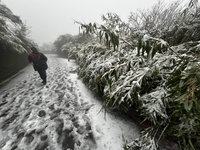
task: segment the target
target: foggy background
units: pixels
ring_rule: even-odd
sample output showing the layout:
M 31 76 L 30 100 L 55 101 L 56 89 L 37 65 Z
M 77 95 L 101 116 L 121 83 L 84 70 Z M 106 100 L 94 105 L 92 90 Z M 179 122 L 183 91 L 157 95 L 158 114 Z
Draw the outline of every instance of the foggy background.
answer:
M 44 43 L 54 42 L 58 36 L 64 34 L 68 33 L 73 35 L 78 34 L 79 30 L 79 26 L 76 24 L 74 24 L 74 20 L 83 22 L 84 23 L 94 22 L 101 23 L 101 16 L 109 12 L 117 13 L 121 18 L 123 20 L 127 21 L 130 12 L 134 12 L 140 9 L 144 9 L 151 8 L 158 0 L 115 0 L 56 0 L 2 0 L 3 4 L 7 5 L 15 15 L 18 15 L 31 31 L 30 36 L 32 39 L 40 45 Z M 170 3 L 176 0 L 166 0 L 163 2 Z

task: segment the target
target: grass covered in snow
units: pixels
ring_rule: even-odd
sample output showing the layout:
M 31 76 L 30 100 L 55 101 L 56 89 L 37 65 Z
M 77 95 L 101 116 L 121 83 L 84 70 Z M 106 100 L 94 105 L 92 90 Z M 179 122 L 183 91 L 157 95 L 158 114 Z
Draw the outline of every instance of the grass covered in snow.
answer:
M 128 23 L 122 21 L 117 14 L 108 13 L 102 17 L 104 24 L 99 26 L 95 23 L 83 24 L 79 22 L 84 33 L 91 35 L 92 40 L 73 44 L 65 49 L 63 45 L 56 46 L 60 53 L 61 48 L 69 57 L 73 56 L 79 65 L 79 75 L 88 86 L 92 90 L 104 97 L 104 108 L 119 108 L 126 112 L 133 109 L 143 117 L 150 122 L 150 128 L 141 133 L 140 138 L 125 146 L 125 149 L 157 149 L 159 140 L 166 138 L 176 142 L 179 149 L 199 149 L 200 141 L 199 137 L 200 125 L 200 97 L 199 92 L 200 84 L 199 76 L 200 72 L 199 67 L 199 45 L 200 43 L 199 32 L 200 23 L 199 22 L 200 11 L 198 1 L 192 1 L 184 8 L 180 8 L 180 2 L 173 3 L 167 7 L 160 2 L 147 12 L 141 10 L 138 14 L 132 13 Z

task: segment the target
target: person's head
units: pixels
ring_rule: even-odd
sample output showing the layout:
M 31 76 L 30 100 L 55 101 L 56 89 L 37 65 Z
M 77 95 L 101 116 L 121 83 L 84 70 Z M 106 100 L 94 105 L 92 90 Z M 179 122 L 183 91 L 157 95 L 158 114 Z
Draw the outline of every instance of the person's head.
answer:
M 35 53 L 39 51 L 34 47 L 31 47 L 31 51 Z

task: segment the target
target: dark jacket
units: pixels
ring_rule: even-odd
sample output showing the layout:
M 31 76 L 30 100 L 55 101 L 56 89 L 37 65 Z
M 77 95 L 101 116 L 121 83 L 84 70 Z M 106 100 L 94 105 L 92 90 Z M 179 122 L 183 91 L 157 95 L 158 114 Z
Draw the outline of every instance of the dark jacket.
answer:
M 47 63 L 47 58 L 43 53 L 37 52 L 31 52 L 28 57 L 29 62 L 31 63 L 32 61 L 33 65 L 35 71 L 42 70 L 46 70 L 48 68 Z

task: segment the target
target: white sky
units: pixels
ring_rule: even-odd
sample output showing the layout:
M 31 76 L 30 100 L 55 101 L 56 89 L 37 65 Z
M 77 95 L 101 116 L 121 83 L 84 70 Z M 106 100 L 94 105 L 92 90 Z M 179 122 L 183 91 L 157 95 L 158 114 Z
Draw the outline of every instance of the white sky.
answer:
M 51 42 L 54 42 L 58 36 L 64 34 L 68 33 L 73 35 L 78 34 L 78 25 L 74 24 L 74 20 L 83 22 L 84 23 L 92 22 L 96 22 L 100 23 L 102 15 L 108 12 L 113 12 L 118 14 L 123 20 L 127 19 L 130 13 L 136 11 L 137 9 L 152 8 L 150 7 L 158 1 L 156 0 L 2 0 L 3 4 L 7 5 L 12 11 L 15 15 L 19 16 L 26 25 L 30 28 L 31 32 L 31 38 L 39 44 Z M 167 2 L 171 2 L 176 0 L 164 0 Z

